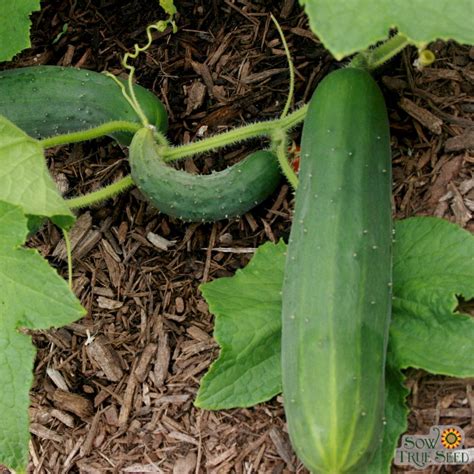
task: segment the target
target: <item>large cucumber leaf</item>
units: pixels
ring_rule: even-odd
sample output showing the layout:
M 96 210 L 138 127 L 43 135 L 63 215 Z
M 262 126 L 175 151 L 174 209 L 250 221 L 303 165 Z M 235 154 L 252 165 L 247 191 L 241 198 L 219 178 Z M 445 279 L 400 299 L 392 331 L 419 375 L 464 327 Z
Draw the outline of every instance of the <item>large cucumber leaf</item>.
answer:
M 396 239 L 394 250 L 394 302 L 389 344 L 389 363 L 387 367 L 386 426 L 383 444 L 372 461 L 370 474 L 388 472 L 398 438 L 406 428 L 406 391 L 400 369 L 410 367 L 422 368 L 431 372 L 460 377 L 474 376 L 474 318 L 453 313 L 457 303 L 456 295 L 472 298 L 474 294 L 474 236 L 455 225 L 437 218 L 417 217 L 395 223 Z M 216 319 L 216 340 L 221 346 L 221 353 L 201 382 L 196 402 L 199 407 L 213 410 L 236 407 L 248 407 L 269 399 L 281 391 L 280 351 L 281 347 L 281 291 L 283 280 L 286 244 L 266 243 L 258 249 L 250 263 L 232 277 L 219 279 L 202 285 L 201 289 Z M 456 356 L 450 361 L 440 357 L 447 347 L 454 347 Z
M 281 391 L 280 349 L 281 345 L 281 323 L 279 315 L 281 311 L 281 296 L 280 292 L 283 279 L 285 244 L 281 242 L 276 245 L 267 243 L 260 247 L 245 269 L 237 271 L 234 277 L 216 280 L 201 287 L 202 292 L 209 304 L 211 312 L 216 315 L 214 336 L 221 349 L 220 357 L 212 366 L 202 381 L 195 404 L 206 409 L 217 409 L 250 406 L 269 399 Z
M 348 55 L 365 49 L 379 41 L 387 38 L 391 28 L 395 28 L 415 44 L 420 46 L 438 39 L 453 39 L 461 43 L 474 44 L 474 30 L 473 26 L 474 4 L 473 0 L 376 0 L 300 0 L 309 18 L 311 28 L 338 61 Z
M 403 368 L 411 367 L 420 368 L 433 373 L 463 377 L 471 377 L 474 373 L 474 319 L 467 315 L 453 313 L 458 305 L 457 295 L 461 295 L 466 299 L 474 299 L 474 236 L 459 227 L 437 218 L 425 217 L 398 222 L 396 229 L 396 241 L 393 274 L 394 284 L 393 319 L 390 330 L 390 343 L 398 367 Z
M 38 141 L 30 137 L 7 119 L 0 115 L 0 200 L 21 206 L 26 215 L 35 216 L 50 217 L 58 226 L 66 228 L 71 226 L 75 219 L 63 198 L 59 193 L 46 165 L 43 149 Z
M 0 7 L 1 14 L 0 25 L 0 61 L 6 61 L 11 59 L 16 54 L 31 46 L 29 34 L 31 24 L 30 17 L 31 13 L 40 9 L 40 0 L 0 0 Z
M 47 329 L 53 326 L 62 326 L 80 318 L 85 312 L 65 281 L 39 254 L 36 250 L 21 248 L 27 236 L 27 218 L 19 207 L 0 200 L 0 388 L 0 462 L 16 470 L 24 470 L 28 459 L 29 421 L 28 416 L 29 392 L 33 379 L 32 374 L 35 350 L 30 337 L 21 329 Z

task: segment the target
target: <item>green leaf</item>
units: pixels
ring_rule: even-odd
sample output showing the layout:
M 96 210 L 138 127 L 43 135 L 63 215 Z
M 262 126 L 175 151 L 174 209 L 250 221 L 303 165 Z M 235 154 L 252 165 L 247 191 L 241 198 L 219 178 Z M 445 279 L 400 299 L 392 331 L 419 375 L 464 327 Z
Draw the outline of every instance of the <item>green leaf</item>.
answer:
M 66 228 L 71 226 L 74 221 L 74 216 L 69 209 L 65 201 L 60 195 L 48 170 L 45 162 L 43 149 L 38 141 L 30 137 L 4 117 L 0 115 L 0 200 L 21 206 L 26 215 L 50 217 L 58 226 Z
M 32 371 L 35 354 L 35 350 L 31 342 L 31 337 L 21 332 L 21 328 L 36 329 L 47 329 L 53 326 L 62 326 L 76 320 L 86 313 L 66 283 L 36 250 L 21 248 L 27 234 L 27 219 L 20 207 L 0 201 L 0 388 L 0 413 L 0 462 L 16 470 L 25 469 L 28 457 L 28 422 L 29 392 L 33 378 Z
M 365 49 L 379 41 L 387 38 L 391 28 L 395 28 L 415 44 L 421 46 L 437 39 L 453 39 L 461 43 L 474 44 L 474 29 L 472 25 L 474 14 L 474 3 L 470 0 L 408 0 L 300 0 L 309 18 L 311 28 L 331 53 L 339 60 L 348 55 Z
M 31 26 L 30 15 L 31 13 L 40 9 L 40 0 L 18 0 L 10 1 L 4 0 L 1 4 L 1 8 L 2 19 L 0 22 L 0 61 L 8 61 L 16 54 L 25 49 L 31 46 L 29 35 L 29 31 Z
M 408 425 L 407 418 L 409 411 L 406 402 L 406 398 L 409 392 L 404 384 L 405 378 L 401 371 L 392 367 L 387 363 L 386 372 L 385 416 L 385 424 L 382 445 L 374 454 L 366 469 L 365 474 L 389 474 L 391 462 L 400 437 L 406 430 Z
M 474 236 L 456 225 L 440 219 L 427 217 L 419 217 L 397 222 L 393 272 L 394 288 L 393 315 L 390 331 L 390 341 L 394 355 L 400 368 L 412 367 L 421 368 L 432 373 L 461 377 L 474 377 L 474 318 L 454 312 L 459 303 L 455 295 L 461 295 L 466 299 L 474 298 Z
M 201 291 L 208 302 L 212 313 L 216 315 L 214 336 L 221 348 L 220 356 L 202 380 L 195 404 L 199 408 L 216 409 L 251 406 L 271 398 L 281 391 L 280 346 L 281 322 L 279 316 L 281 309 L 281 297 L 280 292 L 283 279 L 283 264 L 286 245 L 281 241 L 278 245 L 267 243 L 258 248 L 250 263 L 242 270 L 238 270 L 233 277 L 219 279 L 201 286 Z

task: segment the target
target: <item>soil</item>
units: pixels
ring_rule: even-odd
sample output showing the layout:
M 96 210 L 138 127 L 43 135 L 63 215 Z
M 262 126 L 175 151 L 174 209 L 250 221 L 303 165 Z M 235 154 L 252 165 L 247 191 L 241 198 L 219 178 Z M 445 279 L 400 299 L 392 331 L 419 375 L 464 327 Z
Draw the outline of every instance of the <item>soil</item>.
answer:
M 268 240 L 275 241 L 288 234 L 292 210 L 292 191 L 283 183 L 272 197 L 237 221 L 222 221 L 212 224 L 185 224 L 156 212 L 135 189 L 101 205 L 80 212 L 77 246 L 74 250 L 74 290 L 89 313 L 83 320 L 61 329 L 36 333 L 33 340 L 38 350 L 31 400 L 31 473 L 85 472 L 90 473 L 145 472 L 186 473 L 273 473 L 306 472 L 294 455 L 287 436 L 281 397 L 253 408 L 210 412 L 192 407 L 200 379 L 219 352 L 212 338 L 213 318 L 197 287 L 200 283 L 232 274 L 247 263 L 251 255 L 236 252 L 240 247 L 253 248 Z M 312 34 L 297 1 L 217 0 L 179 2 L 178 32 L 157 33 L 152 47 L 136 61 L 138 82 L 161 97 L 170 115 L 169 139 L 177 145 L 249 122 L 278 116 L 288 92 L 288 74 L 285 54 L 269 15 L 272 11 L 283 27 L 296 68 L 295 107 L 308 101 L 320 79 L 339 66 Z M 473 129 L 474 48 L 438 41 L 430 46 L 438 59 L 432 66 L 420 72 L 412 66 L 417 52 L 409 48 L 376 73 L 389 107 L 393 156 L 393 208 L 395 218 L 436 214 L 474 232 Z M 2 69 L 38 64 L 74 66 L 124 75 L 120 59 L 136 42 L 144 43 L 144 28 L 159 17 L 158 2 L 101 0 L 83 1 L 50 1 L 33 17 L 32 48 L 19 55 L 14 62 L 1 64 Z M 408 432 L 426 434 L 432 424 L 457 424 L 466 431 L 466 447 L 474 447 L 474 380 L 434 376 L 411 369 L 408 377 L 410 414 Z M 67 197 L 86 193 L 128 174 L 127 151 L 108 139 L 50 150 L 47 156 L 51 172 Z M 223 167 L 267 143 L 256 139 L 215 154 L 188 161 L 185 169 L 206 172 Z M 61 233 L 49 224 L 30 241 L 64 276 L 67 272 Z M 150 231 L 170 241 L 168 250 L 156 248 L 148 238 Z M 472 472 L 466 467 L 434 467 L 422 472 Z M 473 305 L 466 303 L 464 310 L 474 314 Z M 217 247 L 228 247 L 228 252 L 212 250 Z M 449 356 L 456 348 L 445 348 Z M 298 143 L 298 130 L 292 138 Z

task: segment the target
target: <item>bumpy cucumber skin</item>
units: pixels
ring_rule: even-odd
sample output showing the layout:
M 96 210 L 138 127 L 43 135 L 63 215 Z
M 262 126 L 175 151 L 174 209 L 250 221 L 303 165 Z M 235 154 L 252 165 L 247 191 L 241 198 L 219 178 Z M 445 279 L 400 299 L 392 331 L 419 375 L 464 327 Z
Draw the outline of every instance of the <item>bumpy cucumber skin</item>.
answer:
M 277 157 L 268 151 L 257 151 L 240 162 L 221 171 L 206 175 L 194 175 L 174 168 L 164 162 L 161 158 L 151 130 L 145 127 L 136 133 L 131 143 L 129 157 L 132 177 L 136 185 L 157 209 L 166 214 L 189 222 L 210 222 L 240 216 L 263 201 L 274 191 L 280 180 L 280 172 Z
M 320 84 L 311 100 L 303 128 L 300 177 L 287 255 L 283 291 L 282 330 L 282 368 L 284 403 L 291 441 L 298 456 L 310 471 L 325 473 L 364 472 L 364 466 L 380 443 L 383 432 L 384 386 L 384 368 L 391 308 L 391 253 L 392 231 L 391 208 L 391 167 L 389 126 L 384 99 L 374 80 L 363 70 L 347 68 L 331 73 Z
M 51 66 L 36 66 L 3 71 L 0 71 L 0 114 L 6 117 L 31 136 L 40 139 L 62 134 L 84 130 L 115 120 L 122 120 L 140 123 L 139 118 L 123 95 L 120 87 L 109 77 L 101 73 L 78 68 Z M 161 131 L 166 131 L 168 123 L 166 110 L 161 102 L 153 93 L 136 84 L 134 88 L 137 99 L 149 121 Z M 121 132 L 113 135 L 115 139 L 126 146 L 130 143 L 133 134 Z

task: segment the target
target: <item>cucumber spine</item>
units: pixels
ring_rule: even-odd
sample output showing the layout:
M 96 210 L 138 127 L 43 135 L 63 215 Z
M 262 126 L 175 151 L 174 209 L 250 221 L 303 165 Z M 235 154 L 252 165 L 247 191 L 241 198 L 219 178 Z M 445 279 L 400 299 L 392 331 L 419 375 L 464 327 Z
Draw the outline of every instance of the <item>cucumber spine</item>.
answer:
M 0 71 L 0 114 L 6 117 L 31 136 L 38 139 L 84 130 L 112 121 L 121 120 L 140 123 L 140 119 L 123 95 L 120 87 L 109 77 L 101 73 L 77 68 L 53 66 L 34 66 L 29 67 Z M 160 100 L 148 90 L 135 84 L 134 89 L 137 99 L 149 121 L 163 132 L 167 130 L 168 120 L 166 111 Z M 133 134 L 121 132 L 113 135 L 116 140 L 125 145 L 130 143 Z
M 301 151 L 301 163 L 294 215 L 287 253 L 283 291 L 282 328 L 282 378 L 285 411 L 291 440 L 296 452 L 307 468 L 314 472 L 328 473 L 361 472 L 382 439 L 383 427 L 385 358 L 391 309 L 391 168 L 389 126 L 384 99 L 375 81 L 362 69 L 348 68 L 331 73 L 321 82 L 311 100 L 304 124 Z
M 163 161 L 151 129 L 143 128 L 136 133 L 131 143 L 129 157 L 132 177 L 136 185 L 157 209 L 166 214 L 184 221 L 199 222 L 208 222 L 240 216 L 267 198 L 275 189 L 281 178 L 278 162 L 274 154 L 269 151 L 257 151 L 238 163 L 223 170 L 206 175 L 194 175 L 174 168 Z

